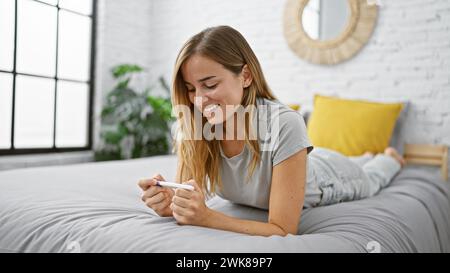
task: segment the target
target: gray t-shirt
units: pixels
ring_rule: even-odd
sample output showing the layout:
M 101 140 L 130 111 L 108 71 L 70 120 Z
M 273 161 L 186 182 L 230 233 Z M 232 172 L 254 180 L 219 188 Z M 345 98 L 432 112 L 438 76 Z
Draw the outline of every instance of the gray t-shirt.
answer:
M 247 171 L 252 158 L 251 152 L 246 145 L 241 153 L 230 158 L 225 155 L 220 145 L 221 160 L 220 173 L 222 180 L 223 188 L 217 190 L 217 195 L 232 202 L 268 210 L 272 175 L 272 168 L 299 151 L 306 148 L 309 155 L 313 148 L 307 136 L 305 122 L 301 114 L 293 110 L 289 107 L 277 101 L 273 101 L 258 97 L 256 102 L 258 115 L 254 115 L 254 121 L 258 120 L 259 135 L 262 136 L 259 141 L 261 153 L 261 162 L 255 169 L 251 177 L 247 182 Z M 314 175 L 308 167 L 309 161 L 307 155 L 307 174 L 305 202 L 305 207 L 309 207 L 320 202 L 321 194 L 322 193 L 313 180 Z

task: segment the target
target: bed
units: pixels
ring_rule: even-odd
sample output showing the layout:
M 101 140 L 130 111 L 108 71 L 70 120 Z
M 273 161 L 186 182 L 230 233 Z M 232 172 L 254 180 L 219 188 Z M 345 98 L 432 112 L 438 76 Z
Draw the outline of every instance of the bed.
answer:
M 373 198 L 304 210 L 300 221 L 298 235 L 262 237 L 192 226 L 180 226 L 171 218 L 160 218 L 140 200 L 141 192 L 137 185 L 138 179 L 160 172 L 168 179 L 174 179 L 176 158 L 171 155 L 121 161 L 87 163 L 71 165 L 10 170 L 0 172 L 0 252 L 216 252 L 435 252 L 450 252 L 450 187 L 435 174 L 419 168 L 407 167 L 400 172 L 390 185 Z M 208 206 L 236 217 L 264 221 L 268 218 L 266 211 L 231 203 L 216 196 L 208 201 Z

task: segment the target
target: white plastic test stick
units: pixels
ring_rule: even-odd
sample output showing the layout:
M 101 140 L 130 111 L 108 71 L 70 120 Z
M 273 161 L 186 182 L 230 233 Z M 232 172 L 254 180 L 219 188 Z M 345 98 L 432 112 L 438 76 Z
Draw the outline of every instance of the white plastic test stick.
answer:
M 194 190 L 194 187 L 192 185 L 188 185 L 174 182 L 161 181 L 157 181 L 157 185 L 163 187 L 178 188 L 180 188 L 188 190 Z

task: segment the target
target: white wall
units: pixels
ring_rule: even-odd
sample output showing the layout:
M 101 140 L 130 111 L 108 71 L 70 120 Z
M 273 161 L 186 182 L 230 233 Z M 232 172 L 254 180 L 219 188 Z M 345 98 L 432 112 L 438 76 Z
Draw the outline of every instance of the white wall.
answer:
M 411 105 L 402 134 L 406 141 L 418 143 L 450 144 L 450 0 L 383 0 L 374 34 L 366 47 L 355 57 L 344 63 L 331 67 L 309 64 L 298 58 L 288 47 L 283 35 L 282 18 L 285 1 L 237 0 L 156 0 L 152 1 L 140 0 L 100 0 L 99 17 L 97 85 L 97 113 L 100 94 L 112 86 L 108 70 L 110 66 L 121 61 L 137 62 L 149 68 L 148 77 L 141 79 L 141 84 L 151 84 L 160 74 L 170 80 L 175 57 L 184 41 L 194 34 L 209 26 L 226 24 L 236 28 L 245 36 L 257 55 L 270 85 L 279 99 L 287 103 L 296 102 L 303 104 L 312 104 L 313 94 L 317 92 L 351 98 L 395 100 L 409 100 Z
M 126 63 L 137 64 L 147 69 L 144 73 L 133 81 L 133 86 L 140 90 L 152 84 L 148 69 L 150 66 L 152 53 L 151 50 L 152 41 L 150 17 L 152 13 L 152 1 L 144 0 L 98 0 L 97 25 L 97 30 L 95 96 L 94 148 L 99 144 L 100 115 L 102 104 L 106 94 L 114 87 L 115 82 L 111 74 L 111 68 L 116 65 Z

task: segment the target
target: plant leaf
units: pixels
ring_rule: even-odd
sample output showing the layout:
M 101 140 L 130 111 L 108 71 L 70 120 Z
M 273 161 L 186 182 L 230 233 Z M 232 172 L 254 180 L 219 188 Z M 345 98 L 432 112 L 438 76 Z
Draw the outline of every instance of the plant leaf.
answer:
M 112 68 L 112 74 L 115 79 L 122 77 L 128 74 L 131 74 L 144 71 L 143 70 L 143 68 L 137 65 L 133 64 L 122 64 Z

